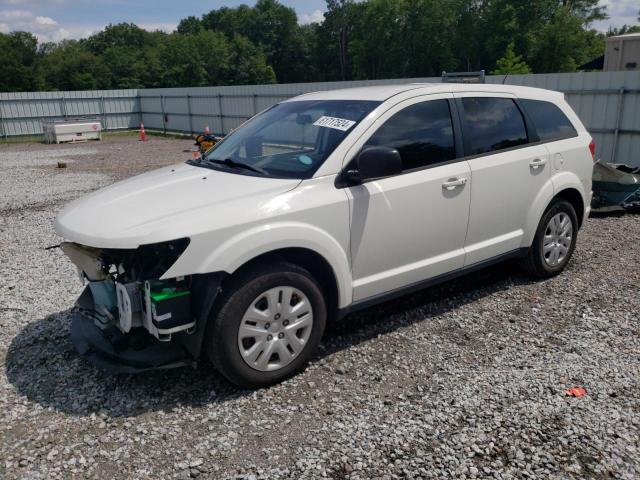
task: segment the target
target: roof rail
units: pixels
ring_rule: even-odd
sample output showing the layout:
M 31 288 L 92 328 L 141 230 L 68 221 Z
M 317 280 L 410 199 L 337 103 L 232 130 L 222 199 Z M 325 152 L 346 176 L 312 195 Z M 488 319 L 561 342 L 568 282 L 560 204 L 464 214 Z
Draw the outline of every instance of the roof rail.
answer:
M 450 72 L 442 71 L 442 83 L 485 83 L 485 71 L 481 70 L 476 72 Z

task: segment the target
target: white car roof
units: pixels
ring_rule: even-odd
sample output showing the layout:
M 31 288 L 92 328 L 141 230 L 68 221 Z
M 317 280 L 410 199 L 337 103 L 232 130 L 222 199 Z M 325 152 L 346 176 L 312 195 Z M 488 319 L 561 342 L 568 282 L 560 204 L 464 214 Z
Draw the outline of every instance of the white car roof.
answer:
M 501 93 L 511 94 L 521 98 L 541 99 L 555 101 L 563 97 L 562 93 L 554 91 L 530 87 L 496 84 L 467 84 L 445 83 L 427 83 L 415 84 L 386 85 L 350 88 L 344 89 L 321 91 L 301 95 L 286 101 L 317 100 L 361 100 L 384 101 L 398 94 L 409 92 L 416 95 L 443 93 L 472 92 Z

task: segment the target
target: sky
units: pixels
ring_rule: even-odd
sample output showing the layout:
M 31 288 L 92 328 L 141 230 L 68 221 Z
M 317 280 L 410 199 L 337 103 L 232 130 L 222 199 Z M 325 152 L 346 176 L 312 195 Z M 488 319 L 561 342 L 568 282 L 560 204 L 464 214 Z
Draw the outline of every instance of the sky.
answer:
M 0 0 L 0 32 L 22 30 L 34 33 L 41 42 L 50 41 L 59 41 L 66 38 L 82 38 L 100 30 L 109 23 L 132 22 L 146 29 L 172 31 L 181 19 L 191 15 L 199 17 L 204 13 L 223 6 L 236 6 L 242 3 L 255 4 L 253 0 L 158 0 L 154 1 L 148 0 Z M 601 4 L 606 5 L 610 19 L 594 24 L 595 28 L 605 31 L 611 26 L 619 27 L 625 24 L 636 24 L 639 5 L 638 0 L 602 0 Z M 284 4 L 295 9 L 301 24 L 322 21 L 325 8 L 325 0 L 279 0 Z

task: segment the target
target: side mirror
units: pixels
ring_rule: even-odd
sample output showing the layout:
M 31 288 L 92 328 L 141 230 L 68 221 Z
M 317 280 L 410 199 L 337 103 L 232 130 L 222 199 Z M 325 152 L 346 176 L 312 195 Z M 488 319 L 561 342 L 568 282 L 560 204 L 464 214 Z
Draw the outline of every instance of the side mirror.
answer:
M 388 147 L 369 147 L 360 152 L 355 162 L 356 169 L 345 172 L 347 180 L 352 183 L 361 183 L 365 181 L 374 179 L 396 175 L 402 173 L 402 161 L 400 153 L 396 149 Z

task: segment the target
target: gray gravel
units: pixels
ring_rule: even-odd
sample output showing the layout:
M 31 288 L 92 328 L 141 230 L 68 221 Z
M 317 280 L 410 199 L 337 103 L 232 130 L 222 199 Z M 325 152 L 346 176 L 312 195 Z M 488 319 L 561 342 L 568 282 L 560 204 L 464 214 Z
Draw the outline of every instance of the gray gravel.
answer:
M 203 361 L 198 370 L 185 369 L 132 376 L 109 376 L 98 371 L 75 354 L 68 338 L 68 310 L 81 290 L 74 268 L 58 250 L 43 249 L 59 242 L 50 225 L 62 203 L 124 175 L 183 158 L 191 142 L 154 139 L 144 146 L 127 137 L 79 146 L 0 146 L 0 360 L 5 364 L 0 374 L 0 477 L 13 478 L 441 478 L 638 478 L 640 474 L 640 216 L 592 219 L 583 227 L 572 263 L 564 274 L 549 281 L 533 281 L 509 263 L 353 315 L 328 331 L 319 353 L 306 371 L 281 385 L 251 393 L 232 388 Z M 565 389 L 583 385 L 588 394 L 581 398 L 566 397 Z M 53 162 L 63 158 L 70 163 L 66 171 L 54 171 Z

